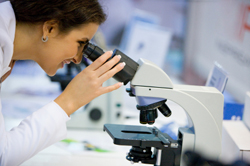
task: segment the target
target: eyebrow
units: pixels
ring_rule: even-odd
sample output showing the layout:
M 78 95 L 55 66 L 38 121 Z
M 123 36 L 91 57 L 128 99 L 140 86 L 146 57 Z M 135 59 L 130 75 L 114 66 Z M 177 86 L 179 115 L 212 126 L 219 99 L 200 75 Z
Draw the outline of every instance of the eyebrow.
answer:
M 88 38 L 82 38 L 82 40 L 90 41 L 89 40 Z
M 80 42 L 84 44 L 85 44 L 89 43 L 89 39 L 87 38 L 83 38 L 78 41 L 79 42 Z

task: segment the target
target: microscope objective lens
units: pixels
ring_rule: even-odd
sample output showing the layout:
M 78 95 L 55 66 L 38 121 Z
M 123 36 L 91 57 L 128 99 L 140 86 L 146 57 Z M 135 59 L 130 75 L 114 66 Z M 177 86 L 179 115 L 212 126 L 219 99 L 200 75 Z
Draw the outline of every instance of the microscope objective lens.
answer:
M 155 109 L 153 110 L 147 110 L 147 116 L 148 124 L 151 124 L 149 125 L 154 124 L 156 116 L 156 115 L 155 111 L 156 113 Z
M 143 124 L 147 124 L 147 111 L 145 110 L 140 110 L 140 123 Z

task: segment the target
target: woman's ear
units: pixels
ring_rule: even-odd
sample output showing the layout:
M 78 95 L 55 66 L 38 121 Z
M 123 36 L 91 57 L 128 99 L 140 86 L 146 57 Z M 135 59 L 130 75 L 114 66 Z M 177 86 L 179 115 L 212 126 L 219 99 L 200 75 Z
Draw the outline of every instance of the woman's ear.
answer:
M 59 33 L 59 26 L 58 21 L 52 20 L 44 22 L 43 27 L 43 36 L 44 38 L 49 37 L 54 37 L 58 35 Z

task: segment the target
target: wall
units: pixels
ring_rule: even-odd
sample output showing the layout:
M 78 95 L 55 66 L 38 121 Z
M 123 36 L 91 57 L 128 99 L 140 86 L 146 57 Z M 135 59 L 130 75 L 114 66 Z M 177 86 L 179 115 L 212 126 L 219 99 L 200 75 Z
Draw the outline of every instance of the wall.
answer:
M 246 0 L 238 0 L 202 1 L 191 0 L 189 4 L 188 26 L 185 55 L 185 80 L 191 84 L 196 80 L 198 75 L 203 80 L 207 78 L 209 72 L 213 65 L 214 61 L 216 61 L 223 66 L 223 67 L 229 74 L 229 80 L 226 89 L 229 92 L 236 98 L 236 100 L 242 103 L 244 102 L 245 92 L 250 89 L 250 1 Z

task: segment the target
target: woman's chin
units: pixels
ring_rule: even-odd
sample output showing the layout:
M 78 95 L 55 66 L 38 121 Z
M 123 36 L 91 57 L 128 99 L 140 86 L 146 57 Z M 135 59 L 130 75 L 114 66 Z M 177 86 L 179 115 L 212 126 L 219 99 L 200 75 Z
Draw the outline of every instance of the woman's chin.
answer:
M 56 72 L 54 73 L 47 73 L 47 75 L 51 77 L 55 76 Z
M 48 76 L 54 76 L 56 74 L 57 70 L 63 68 L 64 67 L 64 63 L 62 63 L 58 65 L 57 68 L 53 68 L 49 69 L 45 70 L 47 69 L 43 69 L 46 73 Z
M 53 70 L 55 71 L 45 71 L 47 75 L 51 77 L 55 75 L 57 71 L 58 70 Z

